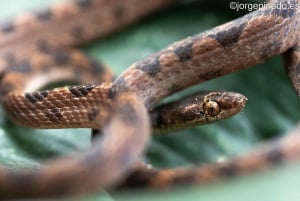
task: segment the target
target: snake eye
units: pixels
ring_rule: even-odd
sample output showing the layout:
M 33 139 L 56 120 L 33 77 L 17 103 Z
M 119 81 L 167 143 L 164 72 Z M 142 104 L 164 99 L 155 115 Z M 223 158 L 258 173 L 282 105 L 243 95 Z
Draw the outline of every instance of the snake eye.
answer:
M 220 112 L 220 107 L 218 103 L 214 101 L 209 101 L 205 103 L 204 103 L 203 107 L 205 114 L 212 115 L 210 116 L 215 116 L 219 114 Z

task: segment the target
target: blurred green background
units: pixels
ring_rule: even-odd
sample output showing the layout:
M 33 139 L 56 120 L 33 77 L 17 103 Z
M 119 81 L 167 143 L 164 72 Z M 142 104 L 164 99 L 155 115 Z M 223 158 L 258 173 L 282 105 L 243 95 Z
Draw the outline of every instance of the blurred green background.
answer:
M 188 92 L 194 91 L 223 89 L 240 92 L 247 96 L 249 100 L 245 109 L 238 115 L 230 119 L 204 126 L 189 129 L 171 134 L 155 137 L 150 144 L 145 160 L 159 167 L 172 167 L 193 164 L 200 164 L 219 161 L 231 156 L 241 155 L 254 148 L 259 143 L 283 134 L 292 129 L 300 119 L 300 103 L 285 73 L 281 58 L 277 57 L 267 62 L 242 71 L 213 80 L 192 88 Z M 119 74 L 133 62 L 161 49 L 170 43 L 213 27 L 217 25 L 236 18 L 246 13 L 246 10 L 237 12 L 229 8 L 229 1 L 209 1 L 187 1 L 165 11 L 144 20 L 140 23 L 112 36 L 82 48 L 86 53 L 111 66 L 115 73 Z M 237 178 L 206 186 L 194 187 L 183 187 L 164 192 L 131 192 L 124 194 L 114 194 L 104 193 L 80 200 L 164 200 L 209 200 L 213 201 L 224 200 L 296 200 L 299 195 L 297 187 L 300 183 L 300 168 L 296 163 L 263 172 Z M 0 163 L 9 166 L 39 166 L 43 160 L 81 148 L 89 146 L 90 142 L 89 129 L 65 130 L 34 130 L 16 126 L 9 122 L 1 111 L 0 124 Z M 7 1 L 1 0 L 0 18 L 4 19 L 19 13 L 45 6 L 54 2 L 62 2 L 53 0 L 13 0 Z

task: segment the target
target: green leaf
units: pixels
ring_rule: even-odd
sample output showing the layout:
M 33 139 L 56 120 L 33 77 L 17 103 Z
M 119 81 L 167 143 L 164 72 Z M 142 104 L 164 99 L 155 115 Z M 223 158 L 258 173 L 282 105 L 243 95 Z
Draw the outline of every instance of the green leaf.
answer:
M 224 121 L 161 136 L 156 136 L 150 144 L 145 160 L 159 167 L 172 167 L 184 165 L 209 163 L 221 160 L 225 158 L 244 154 L 253 149 L 259 143 L 276 136 L 282 135 L 293 128 L 300 118 L 300 103 L 285 73 L 281 58 L 277 57 L 263 64 L 213 80 L 192 88 L 188 92 L 194 91 L 224 89 L 245 94 L 249 100 L 245 109 L 239 115 Z M 169 9 L 145 20 L 140 23 L 112 36 L 83 48 L 85 52 L 109 65 L 118 75 L 127 68 L 131 63 L 159 50 L 171 43 L 236 18 L 248 11 L 244 10 L 237 12 L 229 9 L 229 1 L 219 2 L 209 2 L 202 1 L 181 4 L 174 8 Z M 134 192 L 112 195 L 105 194 L 81 200 L 174 200 L 243 200 L 286 200 L 287 195 L 291 201 L 299 196 L 297 186 L 300 182 L 300 169 L 296 164 L 259 173 L 206 186 L 186 187 L 164 192 Z M 90 135 L 88 129 L 54 130 L 33 130 L 16 126 L 6 120 L 5 115 L 1 111 L 0 145 L 0 160 L 2 164 L 10 166 L 38 166 L 43 160 L 81 148 L 89 146 L 90 142 Z M 0 17 L 4 18 L 27 10 L 51 4 L 54 0 L 41 1 L 37 0 L 26 1 L 18 0 L 6 1 L 1 7 Z

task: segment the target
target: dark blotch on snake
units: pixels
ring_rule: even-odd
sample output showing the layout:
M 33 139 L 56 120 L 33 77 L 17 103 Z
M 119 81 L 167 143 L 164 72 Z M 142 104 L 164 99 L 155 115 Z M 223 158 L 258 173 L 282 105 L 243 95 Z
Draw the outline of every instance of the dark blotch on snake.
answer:
M 225 164 L 217 169 L 218 170 L 218 174 L 222 177 L 223 176 L 227 177 L 225 176 L 233 176 L 238 172 L 238 168 L 233 164 L 229 163 L 227 164 Z
M 131 122 L 137 122 L 137 125 L 139 121 L 140 123 L 140 119 L 138 119 L 136 115 L 135 108 L 133 108 L 132 104 L 128 102 L 126 102 L 127 100 L 125 101 L 121 103 L 120 102 L 120 107 L 118 109 L 118 114 L 119 112 L 121 119 L 122 117 L 122 121 L 127 122 L 128 122 L 128 124 Z
M 280 147 L 275 148 L 277 149 L 272 150 L 268 153 L 266 157 L 267 161 L 268 161 L 272 164 L 276 164 L 281 162 L 284 158 L 284 155 L 280 149 Z
M 72 36 L 73 37 L 77 39 L 79 39 L 83 37 L 84 35 L 84 29 L 80 26 L 75 26 L 71 28 L 70 32 Z
M 26 73 L 30 73 L 32 72 L 31 68 L 32 70 L 32 67 L 29 61 L 28 60 L 24 60 L 19 63 L 15 63 L 14 65 L 10 66 L 9 71 L 13 72 Z
M 114 7 L 113 9 L 113 13 L 112 11 L 114 18 L 118 20 L 123 18 L 124 14 L 124 10 L 122 6 L 120 5 L 116 5 L 115 9 Z
M 166 124 L 165 120 L 164 120 L 160 114 L 156 113 L 155 113 L 151 115 L 151 121 L 153 126 L 155 127 L 164 128 Z
M 274 56 L 274 54 L 279 53 L 282 46 L 283 45 L 279 42 L 273 41 L 272 44 L 267 45 L 261 49 L 262 54 L 261 58 L 265 61 Z
M 272 13 L 276 13 L 274 14 L 284 17 L 282 18 L 292 17 L 295 13 L 297 9 L 296 8 L 296 7 L 298 3 L 297 1 L 292 1 L 288 2 L 280 2 L 276 3 L 274 7 L 276 8 L 272 9 Z
M 300 52 L 300 45 L 298 45 L 294 47 L 291 49 L 294 51 Z
M 200 79 L 204 80 L 208 80 L 219 76 L 223 74 L 221 72 L 223 71 L 222 67 L 221 69 L 217 69 L 212 71 L 207 71 L 209 72 L 202 73 L 199 75 Z
M 96 84 L 88 84 L 84 85 L 72 86 L 69 87 L 69 91 L 76 97 L 83 97 L 87 95 L 90 91 L 96 87 Z
M 40 39 L 42 40 L 38 40 L 36 44 L 37 44 L 38 49 L 43 53 L 44 53 L 48 54 L 51 53 L 51 49 L 47 41 L 47 40 Z
M 158 101 L 154 98 L 156 97 L 145 97 L 144 104 L 144 105 L 149 111 L 153 110 L 153 105 Z
M 112 85 L 108 92 L 108 98 L 112 100 L 113 100 L 122 92 L 128 91 L 128 89 L 122 85 L 121 85 L 116 84 Z
M 195 177 L 195 175 L 191 174 L 187 174 L 187 175 L 174 177 L 171 181 L 171 185 L 182 185 L 190 183 L 193 181 L 194 181 Z
M 136 68 L 141 70 L 148 74 L 149 76 L 153 77 L 160 71 L 160 67 L 159 56 L 155 55 L 152 55 L 146 59 L 136 63 Z
M 52 52 L 53 57 L 55 64 L 61 65 L 66 64 L 70 62 L 70 56 L 68 52 L 62 51 L 58 51 L 56 52 Z
M 75 3 L 82 8 L 86 8 L 90 6 L 91 5 L 93 1 L 91 0 L 79 0 Z
M 45 114 L 51 122 L 55 122 L 56 123 L 60 122 L 63 116 L 58 109 L 54 108 L 55 109 L 51 109 L 50 112 L 49 112 Z
M 26 93 L 25 94 L 25 98 L 31 102 L 31 103 L 35 103 L 41 101 L 48 96 L 49 92 L 50 91 L 36 91 L 38 92 Z
M 17 61 L 14 54 L 12 53 L 8 53 L 4 55 L 5 62 L 7 63 L 7 71 L 12 72 L 27 73 L 31 73 L 31 69 L 32 67 L 29 61 L 27 60 Z
M 10 33 L 14 31 L 15 30 L 15 26 L 13 22 L 11 20 L 10 22 L 6 22 L 6 23 L 1 25 L 1 31 L 4 33 Z
M 132 173 L 131 173 L 129 177 L 127 178 L 125 184 L 124 182 L 124 187 L 126 188 L 128 187 L 139 188 L 141 186 L 146 186 L 150 184 L 152 180 L 151 179 L 156 177 L 158 175 L 156 171 L 142 171 L 136 170 Z M 120 186 L 121 189 L 123 186 Z
M 10 185 L 15 186 L 22 186 L 24 190 L 25 191 L 19 192 L 21 193 L 20 196 L 23 192 L 25 194 L 28 192 L 30 192 L 30 190 L 26 192 L 27 186 L 28 185 L 38 185 L 39 181 L 39 170 L 37 170 L 33 173 L 29 173 L 25 174 L 21 171 L 20 172 L 12 169 L 13 170 L 8 170 L 7 174 L 5 178 L 7 182 L 9 182 Z
M 15 86 L 9 82 L 7 83 L 1 83 L 0 88 L 0 97 L 3 97 L 9 93 L 9 92 L 14 90 L 15 88 Z
M 51 10 L 50 9 L 47 9 L 43 10 L 38 12 L 37 11 L 35 15 L 39 20 L 46 21 L 51 19 L 53 14 Z
M 91 121 L 95 120 L 98 116 L 99 112 L 99 110 L 95 108 L 92 109 L 87 112 L 88 119 Z
M 4 71 L 0 73 L 0 83 L 1 83 L 6 74 L 6 72 Z M 0 85 L 1 85 L 1 84 Z
M 246 23 L 242 23 L 235 26 L 234 26 L 229 29 L 222 31 L 220 31 L 214 34 L 209 35 L 208 37 L 212 38 L 216 40 L 224 47 L 228 46 L 235 43 L 239 40 L 240 35 L 242 31 L 246 25 Z
M 93 72 L 94 73 L 100 75 L 104 73 L 105 69 L 104 65 L 99 62 L 94 60 L 95 59 L 91 59 L 90 61 L 90 65 Z
M 12 53 L 10 52 L 6 54 L 5 53 L 4 58 L 8 66 L 6 67 L 10 67 L 14 65 L 15 65 L 16 61 L 15 55 Z
M 189 43 L 182 45 L 174 50 L 174 52 L 179 58 L 181 62 L 184 62 L 192 58 L 192 50 L 193 42 L 189 42 Z

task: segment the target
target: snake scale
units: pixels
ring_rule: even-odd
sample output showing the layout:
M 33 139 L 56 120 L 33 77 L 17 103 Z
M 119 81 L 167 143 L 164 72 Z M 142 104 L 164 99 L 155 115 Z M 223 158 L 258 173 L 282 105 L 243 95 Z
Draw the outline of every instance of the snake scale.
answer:
M 62 157 L 51 160 L 39 169 L 18 169 L 0 168 L 0 199 L 6 199 L 62 196 L 71 195 L 80 195 L 97 191 L 102 188 L 114 186 L 134 167 L 131 175 L 118 187 L 160 187 L 183 182 L 208 182 L 216 179 L 265 167 L 284 160 L 298 157 L 300 152 L 299 126 L 276 145 L 263 146 L 254 152 L 237 159 L 221 164 L 215 164 L 191 169 L 157 170 L 136 162 L 147 144 L 150 133 L 149 117 L 147 110 L 152 110 L 154 105 L 167 96 L 187 87 L 260 63 L 276 55 L 284 53 L 288 74 L 299 96 L 300 94 L 300 60 L 299 19 L 300 11 L 294 7 L 300 1 L 294 0 L 275 0 L 269 3 L 286 5 L 283 10 L 278 7 L 258 10 L 233 21 L 175 43 L 163 50 L 135 63 L 113 81 L 113 76 L 107 68 L 84 55 L 72 47 L 110 34 L 135 22 L 144 16 L 175 3 L 171 0 L 150 0 L 145 7 L 143 1 L 133 0 L 82 0 L 55 5 L 48 9 L 38 12 L 21 15 L 0 25 L 0 71 L 1 75 L 0 94 L 1 102 L 8 116 L 15 122 L 26 126 L 42 128 L 85 127 L 101 130 L 101 135 L 95 137 L 92 147 L 79 155 Z M 203 108 L 201 114 L 209 122 L 223 118 L 215 116 L 224 110 L 237 109 L 224 117 L 232 115 L 242 109 L 246 100 L 242 95 L 219 92 L 207 94 L 212 97 L 207 100 L 205 96 L 199 98 Z M 92 80 L 97 80 L 99 84 L 87 84 L 57 88 L 52 90 L 36 91 L 48 81 L 75 80 L 81 83 L 88 83 Z M 154 111 L 151 116 L 152 122 L 159 122 L 165 125 L 170 115 L 165 118 Z M 93 72 L 86 75 L 87 70 Z

